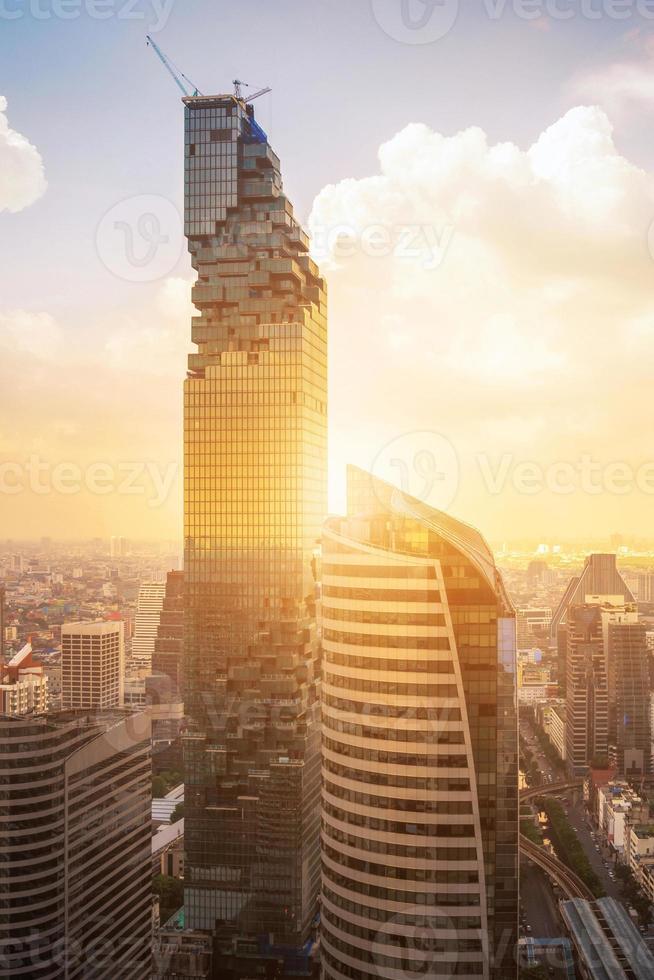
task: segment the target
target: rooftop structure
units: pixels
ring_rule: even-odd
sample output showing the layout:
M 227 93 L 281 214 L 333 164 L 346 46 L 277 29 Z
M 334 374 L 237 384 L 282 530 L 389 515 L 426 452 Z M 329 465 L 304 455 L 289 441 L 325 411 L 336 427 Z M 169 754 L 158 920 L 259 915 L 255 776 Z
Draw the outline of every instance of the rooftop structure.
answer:
M 31 644 L 28 643 L 5 664 L 0 661 L 0 713 L 14 715 L 40 714 L 48 710 L 48 678 L 42 664 L 35 663 Z
M 634 603 L 634 596 L 617 568 L 616 554 L 592 554 L 586 558 L 583 570 L 580 575 L 572 577 L 552 617 L 550 629 L 552 639 L 556 641 L 559 628 L 566 624 L 568 609 L 572 606 L 601 601 L 600 597 L 615 597 L 620 601 Z
M 577 899 L 561 902 L 562 914 L 570 933 L 578 959 L 590 980 L 651 980 L 654 976 L 654 957 L 621 904 L 611 898 L 604 898 L 592 903 Z

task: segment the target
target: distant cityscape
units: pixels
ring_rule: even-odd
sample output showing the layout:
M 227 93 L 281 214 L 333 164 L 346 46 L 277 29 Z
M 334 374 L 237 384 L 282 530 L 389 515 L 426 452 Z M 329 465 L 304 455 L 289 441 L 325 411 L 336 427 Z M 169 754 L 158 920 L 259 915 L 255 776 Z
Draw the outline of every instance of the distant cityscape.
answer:
M 531 553 L 503 547 L 495 554 L 515 614 L 516 660 L 515 688 L 520 720 L 520 817 L 522 880 L 516 939 L 523 972 L 541 962 L 559 973 L 561 963 L 576 964 L 594 977 L 592 962 L 585 964 L 586 937 L 593 935 L 595 968 L 616 954 L 626 977 L 634 929 L 649 940 L 654 894 L 654 682 L 654 558 L 612 538 L 618 553 L 561 547 L 550 553 L 536 545 Z M 87 739 L 102 757 L 102 740 L 128 739 L 136 752 L 132 796 L 135 801 L 140 770 L 140 812 L 147 810 L 147 852 L 143 824 L 137 825 L 144 869 L 128 908 L 130 924 L 143 895 L 154 891 L 156 977 L 217 976 L 229 965 L 230 976 L 245 978 L 254 956 L 208 926 L 189 928 L 183 917 L 189 843 L 185 835 L 184 744 L 191 731 L 183 697 L 184 591 L 179 549 L 174 542 L 142 543 L 116 538 L 83 542 L 3 542 L 0 546 L 3 651 L 0 689 L 4 715 L 54 727 L 57 751 L 66 744 L 71 765 Z M 340 595 L 352 572 L 339 579 L 330 570 L 331 530 L 323 548 L 323 654 L 339 685 L 350 686 L 347 673 L 340 675 L 331 619 L 341 617 L 329 596 Z M 116 951 L 149 970 L 149 925 L 135 947 L 127 927 L 120 947 L 120 920 L 113 929 Z M 328 957 L 332 916 L 329 886 L 325 886 L 322 944 L 306 948 L 301 971 L 308 976 L 317 968 L 317 949 Z M 290 969 L 288 951 L 257 946 L 254 959 Z M 340 850 L 342 815 L 325 838 L 328 871 Z M 326 779 L 332 780 L 343 767 L 334 765 L 336 743 L 327 733 Z M 322 720 L 327 729 L 341 726 L 342 709 L 332 713 L 328 696 Z M 119 851 L 100 870 L 101 875 L 123 874 Z M 361 530 L 331 521 L 345 542 Z M 120 729 L 130 717 L 145 718 L 138 731 Z M 419 742 L 405 748 L 407 761 L 424 752 Z M 561 867 L 573 870 L 575 885 L 557 877 Z M 141 907 L 143 923 L 151 918 L 150 897 Z M 20 729 L 6 728 L 7 745 Z M 470 785 L 457 767 L 457 784 Z M 379 611 L 390 608 L 388 590 Z M 369 861 L 367 847 L 356 860 Z M 445 796 L 436 812 L 447 812 Z

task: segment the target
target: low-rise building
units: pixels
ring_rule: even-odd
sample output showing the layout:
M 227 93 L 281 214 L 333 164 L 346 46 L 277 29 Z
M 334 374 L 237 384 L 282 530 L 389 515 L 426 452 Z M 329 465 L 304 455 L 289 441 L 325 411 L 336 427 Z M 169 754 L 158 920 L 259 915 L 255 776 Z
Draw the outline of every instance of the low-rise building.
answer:
M 32 646 L 28 643 L 6 664 L 0 664 L 0 714 L 12 715 L 41 714 L 48 710 L 48 679 L 42 665 L 34 662 Z
M 620 779 L 611 781 L 598 789 L 598 826 L 609 844 L 621 855 L 625 855 L 626 827 L 628 823 L 634 824 L 645 819 L 649 816 L 649 805 L 629 785 L 626 781 Z
M 628 821 L 625 830 L 625 849 L 624 856 L 636 880 L 651 901 L 654 901 L 654 824 L 648 823 L 632 823 Z

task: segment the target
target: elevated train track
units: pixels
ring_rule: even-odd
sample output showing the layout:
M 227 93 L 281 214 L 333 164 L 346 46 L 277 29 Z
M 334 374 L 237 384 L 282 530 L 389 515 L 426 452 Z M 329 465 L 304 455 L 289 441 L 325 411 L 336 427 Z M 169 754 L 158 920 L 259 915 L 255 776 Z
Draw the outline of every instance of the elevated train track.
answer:
M 540 845 L 536 844 L 523 835 L 520 835 L 519 846 L 522 854 L 547 873 L 568 899 L 579 898 L 594 902 L 595 897 L 583 881 L 562 862 Z M 580 790 L 583 786 L 582 780 L 577 780 L 536 787 L 531 787 L 520 791 L 520 802 L 546 795 L 553 795 L 573 789 Z

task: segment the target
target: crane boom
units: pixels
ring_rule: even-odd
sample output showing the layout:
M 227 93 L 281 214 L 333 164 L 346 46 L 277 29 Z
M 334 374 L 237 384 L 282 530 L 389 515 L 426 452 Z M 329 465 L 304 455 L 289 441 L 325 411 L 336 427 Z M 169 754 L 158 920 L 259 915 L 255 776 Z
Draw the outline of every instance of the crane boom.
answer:
M 186 98 L 192 93 L 187 90 L 182 81 L 183 78 L 191 87 L 193 95 L 201 95 L 198 89 L 191 80 L 180 71 L 162 51 L 150 35 L 146 35 L 146 41 L 148 45 L 152 47 L 154 51 L 164 66 L 173 78 L 175 82 Z
M 247 102 L 249 103 L 262 96 L 272 91 L 271 87 L 265 87 L 251 95 L 248 95 Z

